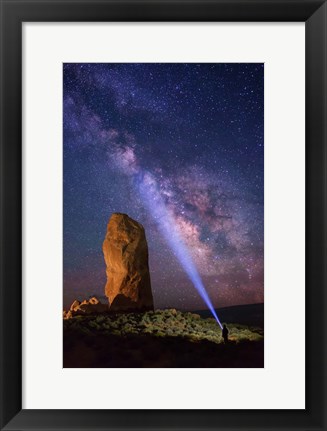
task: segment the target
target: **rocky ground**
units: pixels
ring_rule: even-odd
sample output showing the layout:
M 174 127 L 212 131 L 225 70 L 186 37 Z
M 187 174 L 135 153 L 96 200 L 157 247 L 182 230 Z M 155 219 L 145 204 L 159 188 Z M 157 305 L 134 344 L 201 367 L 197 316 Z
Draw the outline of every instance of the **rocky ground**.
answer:
M 228 325 L 230 342 L 225 345 L 221 336 L 221 331 L 216 321 L 212 318 L 202 318 L 197 314 L 168 309 L 138 313 L 112 314 L 106 313 L 90 315 L 75 315 L 63 321 L 64 345 L 64 352 L 63 363 L 64 367 L 251 367 L 263 367 L 263 328 L 230 323 Z

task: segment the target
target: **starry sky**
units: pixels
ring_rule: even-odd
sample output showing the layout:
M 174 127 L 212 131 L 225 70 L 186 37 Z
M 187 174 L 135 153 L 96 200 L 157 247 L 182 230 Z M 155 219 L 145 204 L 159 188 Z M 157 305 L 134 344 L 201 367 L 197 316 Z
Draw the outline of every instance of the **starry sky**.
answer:
M 189 251 L 214 307 L 264 302 L 264 67 L 262 63 L 188 63 L 92 64 L 64 63 L 63 68 L 63 147 L 64 169 L 63 306 L 67 307 L 75 298 L 82 299 L 95 295 L 104 300 L 104 289 L 106 278 L 102 247 L 108 221 L 113 212 L 126 213 L 145 227 L 149 250 L 149 264 L 154 301 L 157 308 L 172 307 L 191 310 L 207 308 L 185 273 L 176 255 L 160 231 L 160 221 L 155 218 L 138 187 L 140 179 L 151 183 L 165 207 L 173 233 L 177 231 Z

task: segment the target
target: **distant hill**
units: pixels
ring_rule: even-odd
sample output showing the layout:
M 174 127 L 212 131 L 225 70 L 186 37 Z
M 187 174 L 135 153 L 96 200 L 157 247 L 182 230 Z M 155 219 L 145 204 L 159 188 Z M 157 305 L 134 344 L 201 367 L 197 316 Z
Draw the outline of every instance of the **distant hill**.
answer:
M 258 304 L 253 304 L 233 306 L 229 307 L 219 308 L 215 310 L 221 322 L 229 323 L 234 322 L 251 326 L 257 326 L 264 327 L 264 303 Z M 210 310 L 205 310 L 195 311 L 191 311 L 198 314 L 203 318 L 207 318 L 212 317 Z

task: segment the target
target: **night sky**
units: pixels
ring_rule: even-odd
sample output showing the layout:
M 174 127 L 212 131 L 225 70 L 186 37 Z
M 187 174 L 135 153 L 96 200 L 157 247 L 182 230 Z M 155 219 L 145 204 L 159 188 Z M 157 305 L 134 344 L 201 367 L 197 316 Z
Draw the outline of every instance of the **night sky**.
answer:
M 113 212 L 126 213 L 145 227 L 149 250 L 149 262 L 153 295 L 156 308 L 203 309 L 205 305 L 190 281 L 160 230 L 160 223 L 151 212 L 151 195 L 146 204 L 140 189 L 140 183 L 154 187 L 166 209 L 172 230 L 179 233 L 190 252 L 208 293 L 215 307 L 263 302 L 264 244 L 264 66 L 258 63 L 226 64 L 74 64 L 63 66 L 64 224 L 64 307 L 68 306 L 76 298 L 82 300 L 94 294 L 103 299 L 106 278 L 102 247 L 108 221 Z

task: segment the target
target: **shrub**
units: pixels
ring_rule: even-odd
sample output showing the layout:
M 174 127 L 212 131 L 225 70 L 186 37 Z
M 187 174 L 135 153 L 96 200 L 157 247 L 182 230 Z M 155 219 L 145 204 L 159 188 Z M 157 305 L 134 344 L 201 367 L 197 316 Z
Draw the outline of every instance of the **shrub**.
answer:
M 100 324 L 101 323 L 105 321 L 106 320 L 105 316 L 101 315 L 100 315 L 98 316 L 97 316 L 95 320 L 96 320 L 96 322 Z

